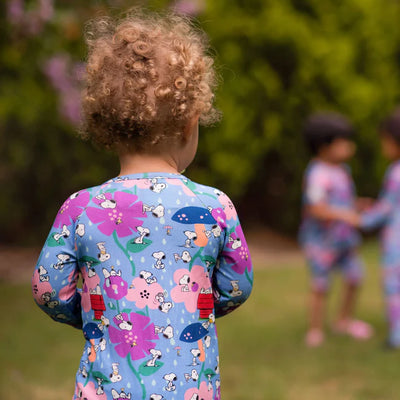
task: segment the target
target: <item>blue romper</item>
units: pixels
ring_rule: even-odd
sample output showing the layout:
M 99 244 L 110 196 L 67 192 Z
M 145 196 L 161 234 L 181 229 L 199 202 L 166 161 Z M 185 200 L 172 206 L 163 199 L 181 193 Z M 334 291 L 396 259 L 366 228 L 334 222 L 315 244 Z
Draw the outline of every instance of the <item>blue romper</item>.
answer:
M 343 275 L 345 280 L 353 284 L 359 284 L 363 275 L 363 266 L 355 251 L 360 243 L 360 236 L 355 228 L 341 221 L 322 221 L 312 216 L 307 213 L 307 206 L 321 203 L 325 203 L 334 208 L 347 210 L 354 208 L 355 191 L 353 181 L 346 165 L 333 165 L 317 160 L 311 160 L 305 172 L 303 186 L 303 218 L 299 233 L 299 239 L 311 271 L 313 288 L 325 292 L 329 286 L 329 276 L 333 268 L 339 268 Z
M 390 340 L 393 345 L 400 346 L 400 160 L 390 165 L 386 172 L 382 189 L 378 200 L 372 208 L 362 214 L 362 218 L 361 227 L 365 229 L 382 228 L 380 234 L 381 240 L 383 276 L 383 283 L 386 300 L 387 314 L 390 327 Z
M 66 323 L 82 330 L 86 340 L 76 379 L 74 399 L 103 400 L 127 399 L 166 400 L 220 399 L 219 353 L 215 319 L 225 315 L 241 305 L 250 296 L 253 280 L 252 265 L 247 245 L 233 204 L 225 194 L 216 189 L 194 183 L 182 175 L 167 173 L 148 173 L 117 177 L 99 186 L 79 191 L 67 199 L 59 211 L 39 258 L 32 280 L 33 296 L 39 307 L 56 321 Z M 82 289 L 76 286 L 81 275 Z

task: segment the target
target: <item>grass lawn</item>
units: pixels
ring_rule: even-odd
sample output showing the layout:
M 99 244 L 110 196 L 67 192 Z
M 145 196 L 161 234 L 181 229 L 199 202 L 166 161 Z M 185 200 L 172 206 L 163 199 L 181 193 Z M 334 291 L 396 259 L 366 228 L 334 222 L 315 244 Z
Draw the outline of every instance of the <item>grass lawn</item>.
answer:
M 367 243 L 361 251 L 367 266 L 367 277 L 358 308 L 358 315 L 375 325 L 376 334 L 370 342 L 356 342 L 348 338 L 329 335 L 326 344 L 318 349 L 307 349 L 303 344 L 306 312 L 307 274 L 303 261 L 299 260 L 300 266 L 284 264 L 266 268 L 261 265 L 255 265 L 255 285 L 253 293 L 247 304 L 232 314 L 219 320 L 217 324 L 219 333 L 222 387 L 223 400 L 348 400 L 397 400 L 400 396 L 400 352 L 391 352 L 384 350 L 382 345 L 385 337 L 385 324 L 380 287 L 378 264 L 378 251 L 375 243 Z M 0 331 L 0 399 L 58 400 L 71 399 L 73 390 L 74 378 L 84 340 L 81 333 L 71 328 L 54 323 L 32 303 L 29 285 L 16 285 L 0 282 L 0 308 L 3 327 Z M 329 302 L 329 317 L 334 314 L 340 290 L 340 280 L 336 279 Z

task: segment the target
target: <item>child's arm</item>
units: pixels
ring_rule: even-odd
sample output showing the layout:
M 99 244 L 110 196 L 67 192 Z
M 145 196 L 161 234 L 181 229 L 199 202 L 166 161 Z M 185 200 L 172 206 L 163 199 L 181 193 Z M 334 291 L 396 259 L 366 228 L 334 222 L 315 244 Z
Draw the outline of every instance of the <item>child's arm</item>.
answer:
M 69 324 L 77 328 L 82 327 L 81 306 L 81 296 L 77 287 L 77 283 L 79 276 L 79 272 L 75 249 L 75 221 L 72 215 L 68 221 L 73 223 L 67 226 L 68 223 L 64 218 L 60 218 L 60 213 L 64 212 L 63 206 L 59 212 L 40 255 L 32 277 L 32 290 L 34 299 L 38 306 L 53 319 L 58 322 Z M 58 221 L 66 221 L 67 223 L 56 227 Z M 70 208 L 73 200 L 68 199 Z
M 355 226 L 359 225 L 360 221 L 360 217 L 358 213 L 353 210 L 349 210 L 337 207 L 333 207 L 325 203 L 321 202 L 319 203 L 313 204 L 306 207 L 307 213 L 313 217 L 319 219 L 323 221 L 341 221 L 349 224 Z
M 227 220 L 223 211 L 222 216 L 223 221 L 219 220 L 220 225 L 223 229 L 225 235 L 225 239 L 214 271 L 212 283 L 215 299 L 215 316 L 220 317 L 226 315 L 245 302 L 250 295 L 253 283 L 253 273 L 252 264 L 248 248 L 236 211 L 231 203 L 229 214 L 230 219 Z
M 304 210 L 307 215 L 325 222 L 336 221 L 341 221 L 354 226 L 359 224 L 359 216 L 355 209 L 351 209 L 340 207 L 336 207 L 329 204 L 328 201 L 331 184 L 331 180 L 323 170 L 314 169 L 311 173 L 307 175 L 305 179 L 304 198 Z
M 399 200 L 400 190 L 400 168 L 398 166 L 388 171 L 386 176 L 384 182 L 379 198 L 371 208 L 361 214 L 360 227 L 366 230 L 373 229 L 383 226 L 391 216 L 391 215 L 396 204 Z

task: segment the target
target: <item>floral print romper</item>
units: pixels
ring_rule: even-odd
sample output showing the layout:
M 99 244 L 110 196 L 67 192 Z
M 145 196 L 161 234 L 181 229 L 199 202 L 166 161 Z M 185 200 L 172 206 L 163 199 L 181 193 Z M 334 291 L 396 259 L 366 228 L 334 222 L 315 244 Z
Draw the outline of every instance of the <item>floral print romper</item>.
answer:
M 381 239 L 383 278 L 383 287 L 385 294 L 388 321 L 390 330 L 389 337 L 389 343 L 397 347 L 400 346 L 400 161 L 396 161 L 390 165 L 386 172 L 382 189 L 378 201 L 369 210 L 362 214 L 362 218 L 361 227 L 367 230 L 380 227 L 381 229 L 380 235 Z
M 337 221 L 325 222 L 311 216 L 305 210 L 299 233 L 300 242 L 311 271 L 313 288 L 325 292 L 329 287 L 330 274 L 335 267 L 341 271 L 345 280 L 354 284 L 359 284 L 363 276 L 363 265 L 356 252 L 358 246 L 360 242 L 360 236 L 356 229 L 343 222 Z M 303 192 L 303 207 L 323 202 L 333 207 L 347 209 L 354 209 L 355 188 L 347 165 L 332 165 L 318 160 L 314 160 L 309 163 L 304 175 Z
M 85 345 L 76 379 L 74 399 L 102 400 L 129 399 L 173 400 L 220 399 L 219 353 L 215 319 L 232 311 L 243 303 L 250 295 L 253 280 L 252 265 L 247 245 L 233 204 L 225 194 L 216 189 L 194 183 L 182 175 L 167 173 L 149 173 L 122 176 L 112 179 L 100 186 L 79 191 L 66 200 L 59 211 L 40 256 L 32 278 L 33 296 L 39 307 L 56 321 L 66 323 L 83 330 Z M 82 288 L 78 288 L 78 279 L 82 277 Z

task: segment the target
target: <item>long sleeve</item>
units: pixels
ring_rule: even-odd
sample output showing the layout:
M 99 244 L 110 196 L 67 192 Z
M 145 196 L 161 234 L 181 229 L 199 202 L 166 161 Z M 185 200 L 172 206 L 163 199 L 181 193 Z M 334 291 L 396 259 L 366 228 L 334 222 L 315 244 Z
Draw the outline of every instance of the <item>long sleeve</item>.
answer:
M 82 327 L 81 304 L 81 295 L 77 286 L 79 275 L 78 264 L 75 249 L 75 238 L 76 230 L 75 223 L 80 210 L 80 204 L 85 197 L 88 197 L 88 192 L 73 195 L 65 202 L 59 211 L 37 262 L 32 278 L 32 291 L 34 299 L 38 306 L 55 321 L 68 324 L 78 328 Z
M 222 250 L 218 259 L 216 267 L 213 276 L 213 290 L 216 298 L 215 305 L 216 318 L 226 315 L 245 302 L 250 295 L 253 284 L 253 273 L 252 264 L 247 244 L 238 218 L 235 210 L 233 204 L 229 201 L 230 206 L 226 216 L 230 219 L 226 219 L 221 223 L 224 229 L 225 237 Z
M 381 193 L 375 204 L 366 212 L 362 213 L 361 220 L 361 228 L 366 230 L 378 228 L 384 225 L 390 217 L 399 199 L 400 189 L 400 165 L 395 165 L 389 169 L 386 175 Z

